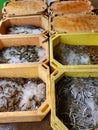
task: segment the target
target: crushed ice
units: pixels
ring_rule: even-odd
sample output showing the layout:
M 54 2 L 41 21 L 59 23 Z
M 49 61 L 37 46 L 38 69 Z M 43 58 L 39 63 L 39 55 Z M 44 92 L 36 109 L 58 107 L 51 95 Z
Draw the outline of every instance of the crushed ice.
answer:
M 34 82 L 33 83 L 32 79 L 25 82 L 21 84 L 20 83 L 24 81 L 21 78 L 20 81 L 16 79 L 14 79 L 14 81 L 10 79 L 0 79 L 0 111 L 12 111 L 14 110 L 18 111 L 35 110 L 39 108 L 40 106 L 44 101 L 46 97 L 46 87 L 45 83 L 41 81 L 40 83 Z M 36 77 L 35 80 L 36 82 Z M 13 106 L 14 105 L 16 106 Z
M 41 60 L 45 55 L 46 54 L 45 49 L 39 46 L 22 46 L 18 47 L 19 46 L 15 47 L 11 47 L 5 48 L 0 52 L 1 53 L 0 56 L 0 63 L 10 63 L 8 64 L 15 63 L 24 63 L 33 62 L 37 62 Z
M 56 97 L 57 103 L 57 114 L 58 116 L 67 127 L 71 130 L 89 130 L 98 128 L 98 78 L 71 78 L 70 76 L 68 80 L 67 77 L 63 77 L 61 81 L 59 81 L 57 86 L 55 87 L 58 87 L 56 92 L 58 92 Z
M 23 26 L 13 26 L 8 28 L 7 30 L 7 34 L 40 34 L 45 30 L 42 28 L 29 25 L 23 25 L 25 26 L 21 25 Z
M 54 57 L 59 61 L 61 62 L 59 63 L 70 65 L 85 65 L 90 64 L 90 59 L 89 55 L 83 52 L 76 52 L 76 49 L 73 49 L 73 46 L 72 48 L 67 46 L 66 44 L 59 44 L 58 46 L 54 47 Z

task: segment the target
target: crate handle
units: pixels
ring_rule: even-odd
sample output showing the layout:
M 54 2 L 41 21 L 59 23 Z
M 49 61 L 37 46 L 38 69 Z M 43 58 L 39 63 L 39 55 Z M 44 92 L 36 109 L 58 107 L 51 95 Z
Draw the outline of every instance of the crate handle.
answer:
M 48 67 L 48 66 L 44 64 L 42 64 L 42 68 L 43 66 L 45 70 L 46 69 L 47 71 Z
M 2 10 L 2 14 L 6 14 L 6 11 L 5 6 Z
M 48 41 L 50 39 L 48 37 L 44 36 L 45 40 L 42 41 L 42 43 L 44 43 Z
M 47 36 L 49 33 L 49 32 L 50 31 L 46 30 L 42 33 Z
M 10 1 L 6 1 L 6 3 L 5 1 L 3 6 L 6 7 L 9 2 Z
M 46 59 L 42 61 L 45 63 L 48 63 L 48 60 Z
M 46 113 L 48 108 L 49 108 L 49 104 L 48 105 L 47 103 L 41 111 L 43 114 L 46 110 Z
M 57 70 L 53 72 L 53 76 L 55 76 L 59 73 L 58 72 Z
M 53 68 L 58 68 L 58 65 L 56 63 L 52 62 L 51 63 L 53 66 Z

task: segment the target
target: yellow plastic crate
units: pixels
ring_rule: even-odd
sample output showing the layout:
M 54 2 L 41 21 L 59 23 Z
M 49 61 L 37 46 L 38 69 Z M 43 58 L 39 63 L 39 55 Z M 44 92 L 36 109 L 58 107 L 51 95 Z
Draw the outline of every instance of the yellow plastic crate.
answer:
M 85 65 L 64 65 L 59 62 L 55 59 L 53 54 L 54 48 L 55 46 L 61 42 L 61 43 L 71 45 L 82 45 L 89 46 L 93 45 L 94 46 L 98 46 L 98 33 L 79 33 L 77 34 L 55 34 L 50 37 L 50 64 L 52 68 L 57 69 L 63 68 L 64 69 L 70 69 L 68 70 L 73 69 L 77 69 L 77 68 L 81 69 L 85 68 L 90 69 L 97 67 L 98 67 L 98 65 L 91 65 L 93 64 Z M 56 51 L 58 51 L 57 49 Z
M 98 68 L 96 69 L 85 69 L 79 70 L 81 69 L 74 70 L 74 69 L 70 71 L 68 70 L 63 69 L 57 70 L 54 71 L 51 76 L 51 126 L 53 129 L 54 130 L 69 130 L 61 121 L 56 115 L 56 105 L 55 90 L 55 85 L 63 76 L 78 77 L 84 77 L 82 78 L 87 77 L 97 77 L 98 79 Z
M 29 63 L 26 67 L 23 65 L 20 67 L 18 64 L 15 68 L 15 66 L 9 67 L 4 67 L 2 64 L 0 67 L 0 77 L 2 78 L 6 77 L 4 78 L 31 78 L 38 77 L 43 80 L 46 84 L 46 99 L 44 103 L 43 101 L 43 103 L 37 110 L 27 111 L 23 111 L 7 112 L 0 112 L 0 123 L 4 123 L 19 122 L 26 122 L 41 121 L 47 114 L 50 110 L 50 82 L 49 67 L 44 64 L 40 65 L 42 64 L 36 65 L 37 64 L 33 65 L 29 65 Z

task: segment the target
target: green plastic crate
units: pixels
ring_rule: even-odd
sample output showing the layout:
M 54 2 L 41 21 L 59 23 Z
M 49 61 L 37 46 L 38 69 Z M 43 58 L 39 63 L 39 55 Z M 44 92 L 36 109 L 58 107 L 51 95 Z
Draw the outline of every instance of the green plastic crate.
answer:
M 5 2 L 9 0 L 0 0 L 0 13 L 2 9 Z

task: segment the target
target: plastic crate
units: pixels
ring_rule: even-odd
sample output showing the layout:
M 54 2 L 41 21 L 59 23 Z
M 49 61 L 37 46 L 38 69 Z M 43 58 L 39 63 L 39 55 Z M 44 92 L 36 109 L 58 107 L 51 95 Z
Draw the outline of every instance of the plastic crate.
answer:
M 92 13 L 92 12 L 88 13 L 80 13 L 70 14 L 58 15 L 52 16 L 51 14 L 51 17 L 49 19 L 49 28 L 50 34 L 59 33 L 85 33 L 98 32 L 98 27 L 97 29 L 98 23 L 98 17 L 97 15 Z
M 7 78 L 31 78 L 38 77 L 43 80 L 46 84 L 46 99 L 45 101 L 37 110 L 33 111 L 21 111 L 17 112 L 19 111 L 11 112 L 0 112 L 0 123 L 4 123 L 19 122 L 25 122 L 40 121 L 45 117 L 50 110 L 50 82 L 49 69 L 46 65 L 42 64 L 44 65 L 39 64 L 41 65 L 27 65 L 27 67 L 24 66 L 24 65 L 20 67 L 20 66 L 7 67 L 1 66 L 0 67 L 0 77 L 2 78 L 6 77 Z
M 57 69 L 63 68 L 64 69 L 70 69 L 68 70 L 73 69 L 79 69 L 77 68 L 81 69 L 85 68 L 87 69 L 91 69 L 97 67 L 98 67 L 98 65 L 91 65 L 93 64 L 85 65 L 64 65 L 59 62 L 54 58 L 54 53 L 53 55 L 54 49 L 54 47 L 61 42 L 61 43 L 65 44 L 65 43 L 69 45 L 82 45 L 89 46 L 93 45 L 94 46 L 98 46 L 98 33 L 86 33 L 82 34 L 78 33 L 80 34 L 56 34 L 51 36 L 50 39 L 50 66 L 51 64 L 52 68 Z M 56 51 L 58 51 L 57 49 Z
M 57 2 L 52 2 L 50 6 L 49 12 L 54 16 L 55 15 L 70 14 L 78 13 L 85 12 L 91 12 L 89 11 L 93 10 L 93 6 L 92 6 L 90 1 L 55 1 Z
M 80 69 L 74 70 L 74 69 L 70 71 L 66 69 L 55 70 L 52 74 L 51 77 L 51 126 L 53 129 L 54 130 L 68 130 L 68 128 L 62 123 L 64 122 L 60 122 L 62 121 L 57 117 L 56 112 L 56 100 L 55 96 L 56 98 L 55 93 L 55 85 L 63 76 L 78 77 L 84 77 L 82 78 L 87 77 L 97 77 L 98 79 L 98 68 L 96 69 L 92 69 L 94 70 L 88 69 L 90 70 L 85 69 L 81 70 Z
M 0 0 L 0 12 L 2 10 L 3 6 L 3 4 L 7 1 L 9 0 Z
M 14 37 L 10 37 L 0 36 L 0 47 L 1 51 L 3 47 L 4 48 L 14 46 L 21 46 L 26 45 L 30 45 L 34 46 L 32 45 L 39 46 L 45 49 L 45 53 L 46 53 L 42 59 L 40 61 L 36 62 L 23 63 L 19 63 L 7 64 L 9 63 L 5 64 L 0 64 L 1 67 L 1 65 L 9 67 L 12 66 L 18 66 L 16 65 L 22 66 L 22 65 L 26 66 L 28 64 L 32 65 L 36 63 L 40 64 L 41 62 L 41 64 L 44 63 L 48 63 L 49 61 L 49 54 L 48 41 L 44 41 L 48 38 L 44 36 L 38 36 L 40 37 L 36 36 L 32 36 L 32 35 L 27 37 L 25 36 L 21 36 L 17 37 L 19 36 Z
M 28 16 L 38 14 L 42 14 L 44 11 L 45 13 L 45 11 L 47 7 L 45 1 L 40 1 L 41 3 L 40 5 L 38 0 L 36 1 L 25 1 L 27 0 L 19 1 L 14 1 L 16 0 L 13 1 L 5 2 L 4 6 L 2 10 L 2 12 L 4 16 L 5 17 L 9 17 L 24 16 Z M 37 5 L 39 6 L 35 6 L 35 4 Z
M 19 26 L 24 25 L 29 25 L 43 28 L 45 30 L 40 34 L 38 35 L 47 35 L 48 33 L 48 17 L 43 15 L 38 15 L 36 16 L 28 16 L 20 17 L 6 18 L 2 20 L 1 19 L 0 28 L 0 34 L 9 36 L 10 35 L 12 34 L 6 34 L 7 28 L 9 27 L 16 26 L 14 25 L 18 26 L 21 25 Z M 17 36 L 22 35 L 22 36 L 25 35 L 31 35 L 29 34 L 14 34 L 14 36 L 19 35 Z

